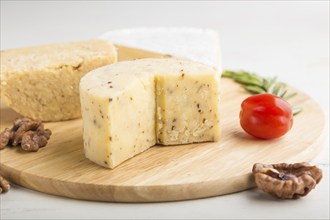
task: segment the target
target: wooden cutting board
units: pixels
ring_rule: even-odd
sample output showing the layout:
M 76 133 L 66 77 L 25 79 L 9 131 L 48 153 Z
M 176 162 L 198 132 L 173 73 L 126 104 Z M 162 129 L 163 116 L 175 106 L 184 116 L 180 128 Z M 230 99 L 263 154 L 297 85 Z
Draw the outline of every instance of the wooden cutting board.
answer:
M 221 109 L 222 117 L 222 137 L 221 142 L 162 147 L 156 146 L 125 162 L 113 170 L 107 169 L 94 164 L 84 157 L 82 134 L 82 120 L 75 120 L 46 124 L 45 128 L 50 128 L 53 132 L 48 145 L 35 153 L 27 153 L 17 148 L 7 148 L 1 151 L 1 173 L 11 181 L 24 187 L 51 194 L 80 199 L 91 200 L 125 202 L 146 202 L 184 200 L 221 195 L 241 191 L 253 187 L 254 183 L 251 173 L 252 165 L 257 162 L 270 163 L 311 161 L 320 151 L 325 135 L 325 120 L 324 115 L 318 104 L 302 92 L 298 91 L 299 95 L 292 100 L 292 104 L 300 106 L 305 110 L 294 118 L 294 124 L 292 129 L 285 137 L 275 140 L 258 140 L 249 136 L 240 128 L 238 115 L 240 110 L 240 103 L 249 95 L 230 79 L 222 79 Z M 1 130 L 10 126 L 18 114 L 6 107 L 1 107 Z

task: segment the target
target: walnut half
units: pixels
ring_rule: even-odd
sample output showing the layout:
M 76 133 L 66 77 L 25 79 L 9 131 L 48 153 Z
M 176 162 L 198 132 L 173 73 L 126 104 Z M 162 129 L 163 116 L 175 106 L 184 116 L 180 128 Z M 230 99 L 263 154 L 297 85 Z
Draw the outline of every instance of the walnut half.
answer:
M 266 192 L 276 196 L 282 199 L 297 199 L 308 194 L 311 190 L 315 188 L 316 184 L 318 184 L 322 178 L 322 170 L 315 166 L 311 166 L 310 164 L 304 162 L 302 163 L 298 163 L 290 164 L 284 163 L 268 165 L 259 163 L 254 164 L 252 171 L 254 175 L 256 184 L 258 188 Z
M 9 191 L 10 187 L 10 186 L 9 182 L 0 175 L 0 193 L 3 193 Z
M 2 132 L 0 134 L 0 150 L 4 148 L 9 145 L 14 146 L 21 145 L 21 147 L 24 151 L 35 152 L 46 145 L 52 133 L 49 129 L 44 129 L 44 126 L 41 121 L 37 120 L 33 120 L 29 118 L 17 118 L 13 123 L 13 128 L 7 128 Z

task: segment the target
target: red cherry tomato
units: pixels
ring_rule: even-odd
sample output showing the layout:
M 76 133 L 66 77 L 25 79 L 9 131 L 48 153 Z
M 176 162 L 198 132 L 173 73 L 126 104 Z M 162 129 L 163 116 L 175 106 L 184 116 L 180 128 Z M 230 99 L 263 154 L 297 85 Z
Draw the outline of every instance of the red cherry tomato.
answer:
M 293 122 L 293 115 L 291 107 L 286 101 L 279 97 L 272 94 L 257 94 L 249 97 L 243 101 L 241 105 L 240 118 L 240 123 L 242 128 L 249 134 L 255 137 L 263 139 L 271 139 L 280 137 L 287 133 L 291 129 Z

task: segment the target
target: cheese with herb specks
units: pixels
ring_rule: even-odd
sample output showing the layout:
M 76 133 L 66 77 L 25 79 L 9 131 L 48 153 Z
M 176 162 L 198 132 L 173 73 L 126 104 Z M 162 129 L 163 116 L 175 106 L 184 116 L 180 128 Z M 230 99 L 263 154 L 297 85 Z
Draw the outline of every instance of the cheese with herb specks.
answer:
M 185 66 L 184 68 L 174 71 L 158 75 L 156 83 L 157 117 L 157 143 L 165 145 L 185 144 L 189 143 L 209 141 L 217 141 L 220 137 L 219 114 L 219 77 L 214 71 L 196 66 Z
M 215 70 L 208 66 L 189 61 L 174 59 L 141 59 L 139 60 L 122 62 L 97 69 L 84 76 L 80 83 L 80 90 L 84 131 L 84 147 L 86 157 L 98 164 L 109 168 L 113 168 L 126 160 L 158 143 L 168 145 L 220 140 L 219 109 L 219 76 Z
M 145 150 L 152 146 L 156 143 L 155 126 L 155 100 L 154 96 L 155 90 L 153 76 L 149 74 L 141 74 L 128 64 L 120 63 L 121 64 L 103 67 L 93 71 L 81 79 L 80 86 L 81 107 L 84 131 L 83 132 L 85 155 L 92 161 L 102 166 L 113 168 L 124 161 Z

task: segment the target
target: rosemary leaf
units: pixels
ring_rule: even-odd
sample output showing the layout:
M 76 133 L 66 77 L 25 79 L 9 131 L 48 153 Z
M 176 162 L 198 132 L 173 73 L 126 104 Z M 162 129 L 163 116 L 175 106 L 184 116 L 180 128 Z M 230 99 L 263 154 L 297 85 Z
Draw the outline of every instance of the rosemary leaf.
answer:
M 237 82 L 237 83 L 242 84 L 242 88 L 251 93 L 254 94 L 270 93 L 278 96 L 286 100 L 290 99 L 291 98 L 296 95 L 298 94 L 296 93 L 288 93 L 288 90 L 286 88 L 286 84 L 282 82 L 277 81 L 277 77 L 269 78 L 264 78 L 256 74 L 244 71 L 233 71 L 227 70 L 222 73 L 222 77 L 225 77 L 230 78 Z M 295 115 L 301 112 L 302 108 L 294 106 L 293 109 L 293 115 Z
M 253 78 L 246 77 L 240 76 L 236 76 L 235 75 L 234 80 L 237 82 L 248 85 L 254 85 L 259 86 L 262 84 L 259 81 Z
M 284 99 L 286 98 L 284 98 L 287 93 L 287 90 L 286 90 L 279 96 Z
M 277 79 L 277 77 L 274 77 L 270 79 L 264 78 L 263 82 L 263 86 L 268 93 L 273 93 L 273 88 L 274 90 L 275 83 Z
M 254 74 L 249 74 L 243 71 L 236 72 L 230 71 L 224 71 L 222 75 L 222 77 L 232 78 L 233 79 L 237 82 L 241 84 L 250 85 L 262 86 L 263 84 L 263 83 L 262 79 L 258 76 Z
M 223 77 L 232 78 L 234 74 L 234 72 L 230 71 L 224 71 L 221 76 Z
M 294 116 L 298 114 L 302 111 L 302 108 L 300 107 L 295 106 L 292 108 L 292 112 Z
M 274 89 L 274 94 L 280 97 L 282 97 L 282 95 L 285 91 L 286 84 L 282 83 L 277 83 Z
M 287 100 L 297 95 L 296 91 L 295 93 L 290 93 L 286 95 L 283 97 L 282 98 L 286 100 Z
M 258 94 L 265 93 L 264 89 L 263 89 L 260 87 L 253 85 L 245 85 L 247 86 L 242 86 L 245 90 L 249 92 L 254 94 Z

